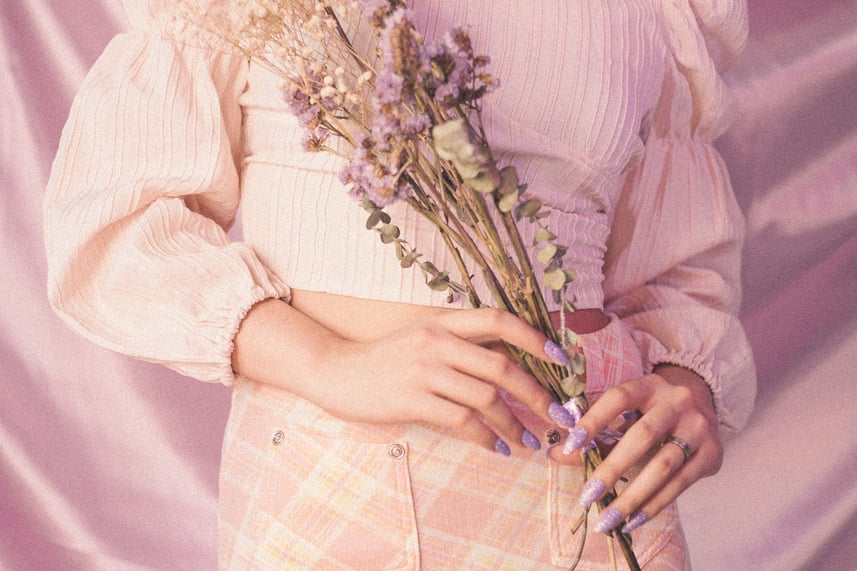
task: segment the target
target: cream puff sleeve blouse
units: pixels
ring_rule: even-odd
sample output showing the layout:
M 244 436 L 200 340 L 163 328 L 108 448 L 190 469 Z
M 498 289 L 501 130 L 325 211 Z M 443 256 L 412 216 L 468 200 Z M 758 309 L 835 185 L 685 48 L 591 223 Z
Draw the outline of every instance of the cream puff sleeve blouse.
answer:
M 231 343 L 243 316 L 255 302 L 272 297 L 288 298 L 289 286 L 383 300 L 442 305 L 443 297 L 426 288 L 418 271 L 403 271 L 391 251 L 363 228 L 364 213 L 349 200 L 337 178 L 338 160 L 300 150 L 300 134 L 271 75 L 237 55 L 200 45 L 163 22 L 159 0 L 128 0 L 131 30 L 116 37 L 94 65 L 74 102 L 61 139 L 44 203 L 50 299 L 56 311 L 81 334 L 110 349 L 167 366 L 203 381 L 232 382 Z M 551 226 L 569 250 L 565 265 L 578 271 L 575 294 L 580 307 L 604 307 L 632 325 L 650 367 L 672 362 L 695 370 L 710 384 L 724 434 L 742 427 L 752 407 L 755 383 L 751 353 L 736 315 L 740 299 L 739 272 L 743 225 L 724 166 L 711 143 L 727 125 L 729 100 L 718 69 L 740 51 L 746 39 L 746 8 L 743 0 L 606 0 L 592 1 L 542 0 L 530 4 L 523 16 L 516 0 L 427 0 L 414 3 L 416 23 L 429 35 L 442 33 L 453 24 L 469 23 L 479 52 L 488 54 L 503 86 L 487 100 L 484 120 L 499 160 L 515 164 L 530 189 L 552 208 Z M 432 229 L 393 204 L 391 211 L 410 240 L 439 265 L 452 267 Z M 241 205 L 243 239 L 237 242 L 226 235 Z

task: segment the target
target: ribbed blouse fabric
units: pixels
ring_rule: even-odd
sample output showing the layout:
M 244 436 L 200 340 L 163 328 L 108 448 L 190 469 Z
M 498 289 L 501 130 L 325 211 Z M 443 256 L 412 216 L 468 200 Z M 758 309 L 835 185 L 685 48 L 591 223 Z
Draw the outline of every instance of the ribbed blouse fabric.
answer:
M 239 56 L 199 45 L 169 24 L 159 0 L 126 2 L 133 30 L 116 36 L 93 67 L 71 109 L 48 186 L 45 213 L 50 298 L 55 310 L 83 335 L 110 349 L 165 365 L 200 380 L 232 383 L 231 342 L 244 315 L 255 302 L 272 297 L 288 298 L 289 286 L 367 298 L 442 306 L 446 297 L 427 288 L 419 271 L 402 271 L 391 249 L 364 228 L 365 215 L 338 181 L 339 159 L 301 151 L 299 128 L 282 101 L 277 78 Z M 514 164 L 530 190 L 552 208 L 551 228 L 569 249 L 565 264 L 578 272 L 574 293 L 580 307 L 604 307 L 632 325 L 649 369 L 659 363 L 681 364 L 701 374 L 711 386 L 724 435 L 742 427 L 752 407 L 755 385 L 752 357 L 736 314 L 740 299 L 739 274 L 743 224 L 723 163 L 711 144 L 728 123 L 729 98 L 717 69 L 738 54 L 746 38 L 746 6 L 742 0 L 541 1 L 528 4 L 524 12 L 514 0 L 430 0 L 414 5 L 418 26 L 429 36 L 440 35 L 455 24 L 470 23 L 478 53 L 488 54 L 503 86 L 487 98 L 484 114 L 490 140 L 501 162 Z M 412 244 L 441 267 L 454 267 L 434 229 L 398 204 L 388 209 Z M 240 204 L 244 239 L 235 242 L 226 235 Z

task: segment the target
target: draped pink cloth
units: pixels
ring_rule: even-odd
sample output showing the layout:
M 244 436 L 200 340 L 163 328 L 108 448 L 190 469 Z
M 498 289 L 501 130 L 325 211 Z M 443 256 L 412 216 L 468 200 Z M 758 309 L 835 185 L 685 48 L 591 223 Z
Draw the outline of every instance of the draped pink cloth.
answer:
M 751 425 L 728 444 L 726 465 L 718 476 L 699 483 L 682 498 L 683 517 L 696 569 L 850 569 L 857 558 L 857 542 L 847 533 L 857 527 L 857 449 L 851 412 L 857 387 L 853 380 L 857 356 L 857 318 L 852 310 L 857 292 L 857 111 L 853 102 L 857 79 L 857 3 L 839 1 L 751 0 L 751 44 L 727 79 L 737 97 L 739 118 L 720 143 L 748 223 L 743 314 L 759 367 L 759 401 Z M 0 569 L 206 569 L 214 567 L 217 464 L 230 391 L 222 387 L 188 381 L 160 367 L 141 364 L 99 349 L 77 337 L 48 309 L 40 207 L 47 175 L 70 101 L 90 65 L 113 34 L 126 25 L 118 1 L 85 0 L 72 6 L 55 0 L 11 0 L 0 7 L 2 138 L 0 150 L 2 284 L 7 294 L 0 299 L 0 376 L 4 397 L 0 402 Z

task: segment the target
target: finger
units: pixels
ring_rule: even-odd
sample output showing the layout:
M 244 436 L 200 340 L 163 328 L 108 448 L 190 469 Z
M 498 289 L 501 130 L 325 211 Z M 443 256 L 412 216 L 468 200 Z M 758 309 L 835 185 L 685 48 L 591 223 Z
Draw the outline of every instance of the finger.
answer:
M 593 404 L 577 423 L 571 428 L 563 447 L 563 453 L 568 455 L 580 449 L 591 442 L 594 437 L 625 411 L 630 410 L 644 410 L 642 403 L 649 401 L 649 389 L 638 380 L 626 383 L 610 389 L 597 401 Z M 655 442 L 663 433 L 650 437 L 649 446 Z M 653 416 L 649 418 L 650 423 L 656 420 Z
M 651 454 L 652 449 L 662 442 L 671 427 L 675 426 L 677 417 L 670 407 L 657 407 L 640 418 L 615 445 L 611 451 L 592 474 L 608 486 L 612 486 L 625 474 Z
M 488 382 L 501 388 L 519 402 L 527 407 L 546 422 L 553 422 L 549 412 L 551 404 L 555 402 L 554 397 L 530 375 L 520 367 L 516 361 L 505 353 L 493 350 L 459 339 L 451 342 L 449 364 L 459 371 L 468 375 Z
M 465 440 L 469 440 L 486 449 L 506 456 L 510 454 L 508 443 L 481 420 L 479 414 L 473 409 L 456 403 L 439 396 L 427 402 L 423 408 L 420 420 L 429 423 L 454 429 L 457 436 Z
M 466 311 L 455 311 L 443 314 L 440 318 L 446 325 L 450 331 L 462 338 L 473 340 L 486 340 L 499 339 L 517 347 L 543 360 L 563 365 L 568 364 L 568 356 L 557 346 L 547 338 L 545 334 L 539 331 L 509 312 L 493 308 L 480 308 Z
M 522 423 L 514 414 L 502 396 L 497 386 L 456 370 L 452 370 L 435 378 L 432 389 L 436 394 L 479 412 L 485 422 L 508 443 L 520 447 L 525 447 L 535 450 L 541 449 L 541 444 L 538 438 L 526 429 Z
M 607 508 L 596 526 L 597 531 L 603 532 L 613 528 L 622 518 L 627 520 L 621 529 L 626 533 L 632 531 L 659 513 L 695 482 L 709 473 L 712 463 L 718 463 L 718 447 L 704 442 L 686 462 L 682 449 L 672 445 L 663 445 L 637 476 Z

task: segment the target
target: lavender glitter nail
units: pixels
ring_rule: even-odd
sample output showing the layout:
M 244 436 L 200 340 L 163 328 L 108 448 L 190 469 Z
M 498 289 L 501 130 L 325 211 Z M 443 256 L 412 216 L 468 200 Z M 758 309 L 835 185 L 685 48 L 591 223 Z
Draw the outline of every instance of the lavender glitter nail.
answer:
M 570 428 L 575 425 L 575 420 L 571 413 L 559 403 L 554 402 L 549 405 L 548 414 L 552 420 L 563 427 Z
M 570 360 L 566 352 L 558 345 L 549 339 L 544 346 L 544 350 L 547 356 L 555 363 L 563 366 L 567 366 L 570 364 Z
M 568 455 L 582 447 L 587 439 L 587 432 L 582 426 L 575 426 L 569 433 L 563 449 L 563 454 Z
M 636 529 L 645 523 L 649 520 L 649 516 L 644 512 L 640 511 L 636 511 L 627 518 L 626 523 L 622 528 L 622 532 L 627 534 Z
M 602 495 L 606 487 L 603 482 L 596 478 L 590 478 L 587 482 L 583 489 L 579 499 L 579 504 L 584 508 L 589 506 Z
M 511 456 L 511 450 L 507 443 L 500 438 L 496 438 L 494 445 L 494 450 L 499 453 L 505 456 Z
M 618 524 L 621 519 L 621 514 L 617 508 L 609 507 L 603 511 L 594 529 L 596 532 L 603 533 L 612 529 Z
M 573 425 L 577 424 L 583 416 L 583 412 L 581 408 L 577 405 L 576 401 L 572 399 L 568 401 L 562 405 L 571 415 L 574 420 Z
M 521 441 L 523 445 L 533 450 L 540 450 L 541 444 L 537 437 L 532 433 L 528 430 L 525 429 L 522 434 Z

